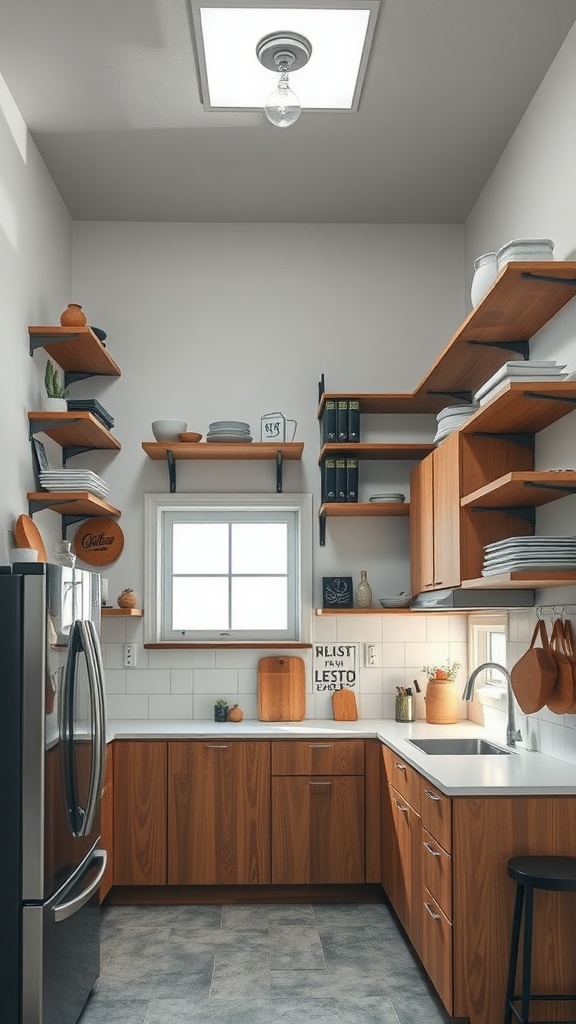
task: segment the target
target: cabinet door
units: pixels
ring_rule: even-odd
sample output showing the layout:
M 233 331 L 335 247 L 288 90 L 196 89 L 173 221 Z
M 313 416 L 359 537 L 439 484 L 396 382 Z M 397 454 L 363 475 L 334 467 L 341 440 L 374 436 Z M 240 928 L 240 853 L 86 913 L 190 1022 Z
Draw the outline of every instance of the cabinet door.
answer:
M 101 802 L 101 840 L 100 845 L 107 853 L 107 866 L 99 890 L 99 899 L 101 903 L 114 883 L 113 866 L 113 833 L 114 829 L 113 812 L 113 743 L 108 743 L 106 751 L 106 763 Z
M 460 436 L 455 432 L 447 437 L 433 453 L 433 495 L 434 575 L 434 586 L 440 588 L 459 586 L 461 582 L 460 551 Z
M 410 476 L 410 551 L 411 573 L 411 590 L 414 595 L 434 587 L 434 579 L 433 490 L 433 458 L 435 453 L 432 453 L 413 469 Z
M 421 957 L 423 965 L 429 977 L 449 1014 L 452 1014 L 453 1000 L 453 964 L 452 941 L 452 926 L 428 890 L 422 885 L 423 932 L 422 951 Z
M 282 777 L 272 778 L 272 883 L 277 884 L 318 884 L 363 883 L 365 879 L 364 810 L 364 776 Z
M 383 812 L 383 885 L 400 921 L 404 928 L 418 955 L 422 955 L 422 912 L 421 893 L 422 889 L 421 858 L 422 831 L 420 817 L 410 806 L 402 795 L 389 785 Z
M 167 743 L 160 741 L 122 741 L 115 741 L 114 758 L 114 879 L 115 885 L 166 885 L 166 821 Z
M 262 741 L 249 742 L 237 741 L 219 742 L 184 741 L 169 743 L 168 830 L 169 841 L 168 884 L 268 884 L 270 880 L 270 743 Z

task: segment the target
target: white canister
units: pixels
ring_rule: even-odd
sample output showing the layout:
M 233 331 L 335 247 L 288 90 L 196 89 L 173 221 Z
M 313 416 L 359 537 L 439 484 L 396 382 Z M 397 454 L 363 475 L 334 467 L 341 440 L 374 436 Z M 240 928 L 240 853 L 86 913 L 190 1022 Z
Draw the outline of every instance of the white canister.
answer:
M 38 559 L 38 550 L 31 548 L 11 548 L 9 554 L 10 563 L 12 566 L 16 562 L 36 562 Z
M 495 251 L 481 255 L 474 261 L 474 269 L 475 271 L 471 287 L 471 299 L 473 307 L 476 307 L 489 289 L 496 277 L 498 272 L 498 255 Z

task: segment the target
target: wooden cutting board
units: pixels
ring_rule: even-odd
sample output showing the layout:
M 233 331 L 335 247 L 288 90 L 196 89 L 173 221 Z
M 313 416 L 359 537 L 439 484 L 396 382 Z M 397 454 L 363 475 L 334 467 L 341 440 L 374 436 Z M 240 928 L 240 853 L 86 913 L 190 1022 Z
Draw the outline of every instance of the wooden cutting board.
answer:
M 305 687 L 305 667 L 303 659 L 299 657 L 266 657 L 260 659 L 258 665 L 258 718 L 262 721 L 300 721 L 304 719 L 306 710 Z
M 343 687 L 342 689 L 335 691 L 332 695 L 333 711 L 334 719 L 341 721 L 356 721 L 358 718 L 358 713 L 355 694 L 349 687 Z

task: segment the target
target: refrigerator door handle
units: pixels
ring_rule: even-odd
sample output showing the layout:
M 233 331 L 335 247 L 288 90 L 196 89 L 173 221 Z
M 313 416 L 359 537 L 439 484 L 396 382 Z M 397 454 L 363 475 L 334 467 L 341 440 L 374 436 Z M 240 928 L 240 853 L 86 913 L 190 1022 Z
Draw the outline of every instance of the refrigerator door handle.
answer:
M 69 901 L 55 905 L 53 911 L 55 922 L 61 922 L 72 916 L 87 903 L 99 887 L 106 869 L 107 859 L 107 854 L 105 850 L 96 849 L 89 863 L 87 870 L 94 865 L 95 862 L 100 862 L 100 868 L 95 878 L 83 892 Z
M 104 774 L 106 737 L 105 730 L 104 693 L 100 651 L 94 624 L 89 620 L 84 620 L 81 625 L 90 685 L 90 697 L 94 727 L 93 758 L 89 793 L 84 816 L 78 834 L 83 837 L 90 832 L 100 800 Z

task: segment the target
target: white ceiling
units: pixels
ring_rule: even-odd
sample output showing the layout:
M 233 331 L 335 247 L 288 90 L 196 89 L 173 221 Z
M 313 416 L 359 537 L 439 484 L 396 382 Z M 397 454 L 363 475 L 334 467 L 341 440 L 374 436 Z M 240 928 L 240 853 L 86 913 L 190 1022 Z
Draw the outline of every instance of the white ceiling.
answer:
M 305 113 L 290 129 L 276 129 L 258 112 L 205 113 L 200 103 L 186 0 L 2 0 L 0 15 L 0 69 L 69 210 L 75 219 L 252 222 L 463 222 L 576 18 L 576 0 L 383 0 L 358 113 Z

